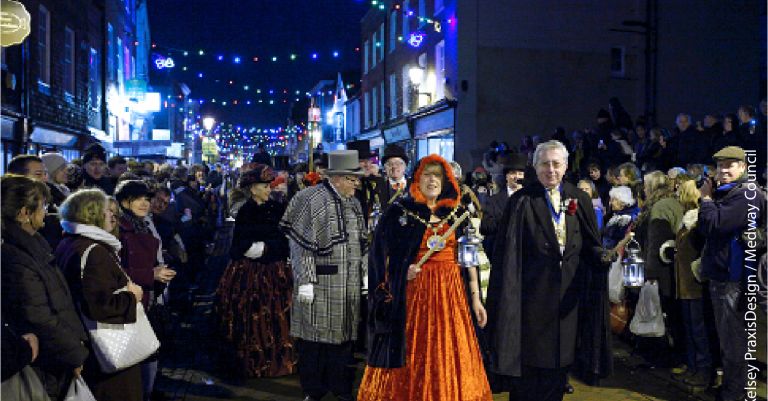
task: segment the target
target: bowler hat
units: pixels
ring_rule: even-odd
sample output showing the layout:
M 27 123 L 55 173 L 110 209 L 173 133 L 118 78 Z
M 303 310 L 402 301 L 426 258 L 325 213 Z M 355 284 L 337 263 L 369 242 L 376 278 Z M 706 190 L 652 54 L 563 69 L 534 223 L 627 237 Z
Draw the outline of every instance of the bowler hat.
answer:
M 713 155 L 713 159 L 716 161 L 721 160 L 736 160 L 744 162 L 745 160 L 745 151 L 741 147 L 735 146 L 729 146 L 722 149 Z
M 395 144 L 390 144 L 385 147 L 384 152 L 382 159 L 382 163 L 385 164 L 389 158 L 396 157 L 400 158 L 407 164 L 409 163 L 409 159 L 406 154 L 403 148 Z
M 365 174 L 360 167 L 358 152 L 355 150 L 337 150 L 329 153 L 328 156 L 329 166 L 325 173 L 328 175 L 357 175 L 361 176 Z

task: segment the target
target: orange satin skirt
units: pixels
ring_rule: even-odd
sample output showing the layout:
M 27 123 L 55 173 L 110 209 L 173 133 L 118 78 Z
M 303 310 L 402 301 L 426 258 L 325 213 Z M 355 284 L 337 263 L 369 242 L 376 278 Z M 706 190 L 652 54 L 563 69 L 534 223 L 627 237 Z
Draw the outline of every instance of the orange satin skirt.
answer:
M 455 236 L 451 235 L 445 249 L 432 255 L 429 261 L 422 266 L 422 271 L 407 285 L 406 358 L 404 367 L 391 369 L 367 367 L 358 392 L 357 401 L 491 401 L 492 396 L 486 375 L 464 290 L 464 284 L 455 257 Z M 416 261 L 426 252 L 426 238 L 434 233 L 427 229 Z

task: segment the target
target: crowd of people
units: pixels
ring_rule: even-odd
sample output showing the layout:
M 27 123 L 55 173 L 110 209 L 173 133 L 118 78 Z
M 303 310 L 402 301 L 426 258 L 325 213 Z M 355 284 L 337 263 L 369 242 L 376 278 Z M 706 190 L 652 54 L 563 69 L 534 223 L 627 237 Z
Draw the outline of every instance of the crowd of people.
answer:
M 344 150 L 315 155 L 313 162 L 275 168 L 270 155 L 261 151 L 241 167 L 161 164 L 108 156 L 99 144 L 87 148 L 80 160 L 68 161 L 58 152 L 13 157 L 2 179 L 2 264 L 3 382 L 31 365 L 52 400 L 62 400 L 73 378 L 83 377 L 97 400 L 145 400 L 161 396 L 152 390 L 158 371 L 158 351 L 137 364 L 114 371 L 106 370 L 86 321 L 115 325 L 137 324 L 145 312 L 164 349 L 172 343 L 163 329 L 168 311 L 184 309 L 190 292 L 214 291 L 219 332 L 230 373 L 253 377 L 272 377 L 298 373 L 305 401 L 318 400 L 330 392 L 340 400 L 490 400 L 492 392 L 509 391 L 510 400 L 559 400 L 570 390 L 569 373 L 595 386 L 612 371 L 611 340 L 616 337 L 634 345 L 651 364 L 668 367 L 674 378 L 693 388 L 718 387 L 721 400 L 741 399 L 747 378 L 748 330 L 744 317 L 746 292 L 757 294 L 761 322 L 765 317 L 765 234 L 766 106 L 762 101 L 759 116 L 751 106 L 741 106 L 736 114 L 708 115 L 698 124 L 688 114 L 678 114 L 673 131 L 632 120 L 617 99 L 611 99 L 606 110 L 599 110 L 595 128 L 567 133 L 560 127 L 549 138 L 525 137 L 518 147 L 494 141 L 480 165 L 463 173 L 462 166 L 434 154 L 414 161 L 402 147 L 390 143 L 379 158 L 367 141 L 351 141 Z M 609 273 L 620 266 L 632 238 L 640 244 L 647 288 L 615 288 Z M 631 330 L 629 323 L 647 291 L 657 291 L 665 328 L 661 336 Z M 220 250 L 218 231 L 233 227 L 224 247 L 230 260 L 213 289 L 198 288 L 212 254 Z M 477 262 L 467 263 L 462 246 L 475 233 L 483 236 Z M 354 392 L 355 353 L 366 353 L 366 367 L 358 393 Z

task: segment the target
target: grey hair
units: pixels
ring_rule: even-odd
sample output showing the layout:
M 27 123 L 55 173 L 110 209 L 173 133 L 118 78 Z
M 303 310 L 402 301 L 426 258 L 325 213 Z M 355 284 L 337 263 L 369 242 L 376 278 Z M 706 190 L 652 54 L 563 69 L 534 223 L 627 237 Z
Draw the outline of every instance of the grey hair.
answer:
M 555 140 L 551 140 L 546 142 L 540 143 L 536 148 L 534 152 L 533 159 L 533 165 L 537 166 L 542 153 L 546 151 L 552 150 L 556 150 L 560 151 L 563 156 L 563 160 L 565 165 L 567 166 L 568 162 L 569 153 L 564 145 L 559 141 Z

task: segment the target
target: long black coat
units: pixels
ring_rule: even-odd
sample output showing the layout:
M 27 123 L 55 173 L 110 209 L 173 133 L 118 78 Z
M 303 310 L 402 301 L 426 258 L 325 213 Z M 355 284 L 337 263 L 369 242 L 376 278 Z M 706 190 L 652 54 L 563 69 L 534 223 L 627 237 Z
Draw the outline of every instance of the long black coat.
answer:
M 20 333 L 32 332 L 38 336 L 40 348 L 40 355 L 33 365 L 50 395 L 60 395 L 69 383 L 72 371 L 77 367 L 82 366 L 88 355 L 88 350 L 83 342 L 87 341 L 87 337 L 75 308 L 69 288 L 63 275 L 53 262 L 53 257 L 47 242 L 40 234 L 30 235 L 15 223 L 7 223 L 2 233 L 2 311 L 4 318 L 17 323 Z
M 236 218 L 230 255 L 233 261 L 241 259 L 254 242 L 265 242 L 264 254 L 256 260 L 261 263 L 267 263 L 286 260 L 290 252 L 287 238 L 279 229 L 279 222 L 285 211 L 286 206 L 271 199 L 260 205 L 250 198 L 240 209 Z
M 489 371 L 501 376 L 520 376 L 522 365 L 544 368 L 559 368 L 576 364 L 580 371 L 594 374 L 605 373 L 610 364 L 607 288 L 607 266 L 601 262 L 602 251 L 597 230 L 596 219 L 590 198 L 570 183 L 562 183 L 562 199 L 578 199 L 578 208 L 574 215 L 565 214 L 567 243 L 561 256 L 546 200 L 544 188 L 537 182 L 517 192 L 511 197 L 503 218 L 505 232 L 499 234 L 492 264 L 487 303 L 489 321 L 487 329 L 492 356 Z
M 481 221 L 480 232 L 485 238 L 484 244 L 485 250 L 488 255 L 493 255 L 494 245 L 507 203 L 510 197 L 505 186 L 501 191 L 489 198 Z

